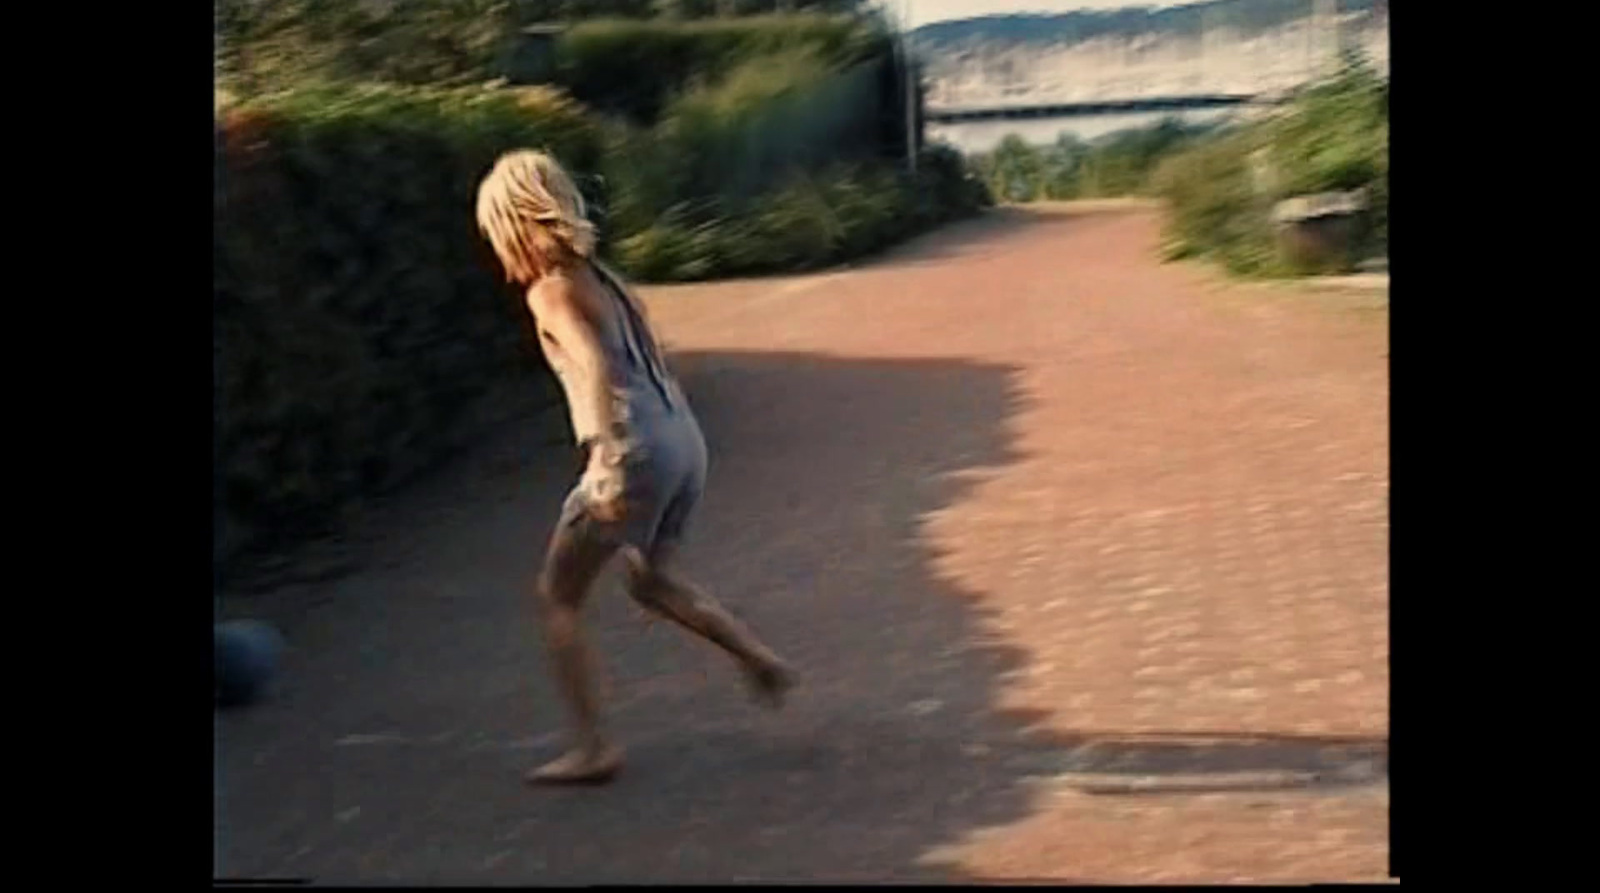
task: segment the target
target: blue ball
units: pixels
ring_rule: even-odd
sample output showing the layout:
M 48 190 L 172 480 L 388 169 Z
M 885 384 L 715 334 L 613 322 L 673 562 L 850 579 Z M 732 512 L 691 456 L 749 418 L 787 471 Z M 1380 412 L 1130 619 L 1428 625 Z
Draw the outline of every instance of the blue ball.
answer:
M 283 645 L 280 635 L 271 626 L 261 622 L 246 620 L 216 624 L 214 628 L 215 683 L 216 702 L 223 706 L 242 706 L 259 700 L 277 672 Z

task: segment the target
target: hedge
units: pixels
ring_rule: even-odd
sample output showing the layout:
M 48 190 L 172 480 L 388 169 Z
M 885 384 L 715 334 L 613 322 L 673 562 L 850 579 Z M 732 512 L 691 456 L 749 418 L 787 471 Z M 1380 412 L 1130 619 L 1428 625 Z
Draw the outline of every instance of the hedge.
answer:
M 709 200 L 696 205 L 677 205 L 648 228 L 618 240 L 615 250 L 618 262 L 636 276 L 661 282 L 810 270 L 852 260 L 943 223 L 970 216 L 992 203 L 982 183 L 968 174 L 958 153 L 944 146 L 922 151 L 916 176 L 882 162 L 840 164 L 814 172 L 795 171 L 758 200 L 744 202 Z
M 686 21 L 619 19 L 580 22 L 561 34 L 555 44 L 553 82 L 601 113 L 619 115 L 637 124 L 654 124 L 673 98 L 691 89 L 720 81 L 740 65 L 802 49 L 836 71 L 869 59 L 886 56 L 892 51 L 886 32 L 856 17 L 797 14 Z
M 883 94 L 895 91 L 893 67 L 882 63 L 883 35 L 854 21 L 820 16 L 728 22 L 594 23 L 569 31 L 569 72 L 632 73 L 608 94 L 600 74 L 574 78 L 614 99 L 642 79 L 661 87 L 651 127 L 599 114 L 560 89 L 470 86 L 491 54 L 457 29 L 470 26 L 459 14 L 427 13 L 439 0 L 400 3 L 406 34 L 379 39 L 364 31 L 372 21 L 326 0 L 229 0 L 234 9 L 283 12 L 284 21 L 218 27 L 251 38 L 231 48 L 219 87 L 214 308 L 215 322 L 218 563 L 225 576 L 256 552 L 289 545 L 336 524 L 364 499 L 402 484 L 479 436 L 503 405 L 508 413 L 557 400 L 554 383 L 526 333 L 527 314 L 506 284 L 472 220 L 474 190 L 498 153 L 527 146 L 549 149 L 574 173 L 600 227 L 600 251 L 636 279 L 687 279 L 805 269 L 848 259 L 985 204 L 985 192 L 947 151 L 925 152 L 915 181 L 898 170 L 905 113 Z M 447 32 L 431 50 L 456 87 L 404 85 L 405 77 L 432 77 L 363 51 L 341 60 L 337 48 L 368 40 L 393 48 L 424 38 L 432 27 Z M 648 33 L 641 47 L 599 66 L 609 41 Z M 651 53 L 680 60 L 674 70 L 651 73 Z M 780 65 L 753 61 L 752 53 L 777 51 Z M 288 66 L 267 71 L 264 56 Z
M 505 79 L 517 84 L 548 81 L 603 114 L 618 115 L 638 125 L 651 125 L 674 96 L 722 79 L 739 65 L 803 48 L 837 70 L 892 53 L 889 34 L 874 20 L 857 16 L 799 13 L 688 20 L 624 18 L 580 20 L 558 33 L 548 54 L 539 48 L 545 39 L 522 32 L 530 12 L 507 0 L 391 0 L 383 4 L 337 0 L 215 0 L 220 78 L 244 94 L 254 94 L 315 81 L 365 81 L 428 86 L 459 86 Z
M 365 493 L 380 492 L 413 476 L 472 437 L 496 385 L 534 370 L 532 394 L 553 394 L 541 364 L 526 364 L 516 323 L 520 316 L 475 230 L 471 211 L 477 182 L 499 152 L 518 146 L 547 146 L 580 172 L 596 166 L 600 135 L 573 104 L 546 91 L 485 92 L 364 87 L 332 88 L 260 99 L 225 111 L 216 200 L 214 299 L 219 480 L 219 560 L 322 525 Z
M 219 77 L 245 94 L 255 94 L 311 80 L 359 80 L 423 86 L 460 85 L 483 82 L 499 77 L 518 41 L 520 23 L 514 5 L 506 0 L 390 0 L 380 3 L 353 0 L 214 0 Z

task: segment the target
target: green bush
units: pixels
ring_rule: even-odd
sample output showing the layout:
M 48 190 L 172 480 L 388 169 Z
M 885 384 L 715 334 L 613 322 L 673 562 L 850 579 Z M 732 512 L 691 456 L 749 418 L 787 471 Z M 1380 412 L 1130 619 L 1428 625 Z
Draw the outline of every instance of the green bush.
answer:
M 639 3 L 519 2 L 515 0 L 391 0 L 382 4 L 344 0 L 215 0 L 218 79 L 240 95 L 253 95 L 323 81 L 366 81 L 412 85 L 461 86 L 538 72 L 585 104 L 643 125 L 653 123 L 673 98 L 697 86 L 721 81 L 738 66 L 802 50 L 835 71 L 891 54 L 890 36 L 874 19 L 818 11 L 690 20 L 640 17 Z M 549 19 L 578 20 L 556 35 L 547 60 L 524 72 L 522 58 L 545 40 L 522 33 L 526 24 Z M 581 18 L 609 12 L 632 17 Z M 533 56 L 547 59 L 540 48 Z
M 1010 202 L 1125 196 L 1145 193 L 1156 166 L 1165 158 L 1191 144 L 1209 130 L 1203 126 L 1190 126 L 1172 118 L 1150 127 L 1124 130 L 1087 144 L 1065 133 L 1051 147 L 1033 147 L 1016 135 L 1006 136 L 992 152 L 975 155 L 969 164 L 997 199 Z
M 1168 201 L 1168 256 L 1210 256 L 1237 274 L 1287 275 L 1299 272 L 1278 258 L 1270 216 L 1274 202 L 1293 196 L 1328 191 L 1365 190 L 1369 207 L 1356 249 L 1358 253 L 1381 253 L 1387 250 L 1388 160 L 1387 84 L 1358 58 L 1350 57 L 1338 75 L 1303 92 L 1281 113 L 1202 143 L 1165 162 L 1155 176 L 1153 191 Z
M 771 191 L 744 202 L 711 201 L 676 206 L 647 228 L 619 241 L 616 260 L 627 273 L 642 280 L 671 281 L 810 270 L 855 259 L 934 226 L 975 214 L 990 203 L 986 189 L 968 174 L 953 151 L 941 148 L 923 153 L 915 179 L 896 166 L 882 161 L 836 165 L 815 173 L 795 172 Z
M 994 197 L 989 188 L 968 164 L 960 152 L 950 146 L 935 144 L 924 147 L 918 155 L 917 183 L 918 212 L 924 219 L 936 222 L 955 217 L 964 217 L 994 205 Z
M 511 300 L 472 223 L 475 185 L 500 151 L 519 146 L 546 146 L 581 173 L 597 164 L 600 137 L 575 105 L 547 91 L 442 90 L 368 86 L 330 87 L 263 98 L 224 111 L 216 200 L 214 300 L 220 510 L 223 516 L 222 561 L 276 537 L 326 523 L 367 495 L 403 481 L 471 438 L 496 386 L 534 369 L 534 395 L 555 396 L 541 364 L 525 364 L 517 326 L 521 311 Z
M 719 82 L 741 64 L 804 50 L 835 71 L 863 61 L 889 55 L 889 36 L 861 19 L 845 16 L 797 14 L 686 21 L 625 19 L 581 21 L 560 35 L 555 48 L 555 82 L 581 101 L 603 113 L 620 115 L 638 124 L 654 123 L 674 97 L 696 86 Z
M 1269 220 L 1271 203 L 1256 191 L 1248 160 L 1258 143 L 1246 132 L 1211 141 L 1164 162 L 1153 176 L 1153 191 L 1167 200 L 1169 212 L 1165 251 L 1170 259 L 1206 253 L 1217 258 L 1231 271 L 1242 275 L 1274 272 L 1273 236 Z
M 699 280 L 713 275 L 717 267 L 717 249 L 720 218 L 712 216 L 697 222 L 690 219 L 680 205 L 652 224 L 619 240 L 616 245 L 615 260 L 620 269 L 635 279 L 658 282 Z
M 1016 134 L 1005 136 L 992 152 L 975 156 L 973 166 L 985 180 L 992 194 L 1001 202 L 1026 202 L 1049 196 L 1045 194 L 1044 160 L 1041 153 Z
M 509 0 L 389 0 L 383 4 L 344 0 L 215 0 L 219 79 L 246 96 L 318 81 L 371 81 L 415 85 L 446 86 L 482 82 L 499 76 L 508 53 L 517 46 L 519 21 Z
M 1083 195 L 1102 197 L 1116 197 L 1146 193 L 1151 174 L 1160 162 L 1208 131 L 1208 127 L 1188 125 L 1177 119 L 1167 119 L 1151 127 L 1131 129 L 1112 134 L 1092 145 L 1083 157 L 1083 170 L 1080 176 Z
M 1338 76 L 1313 87 L 1293 104 L 1286 115 L 1269 123 L 1264 129 L 1276 182 L 1273 190 L 1274 198 L 1328 191 L 1365 190 L 1369 201 L 1367 241 L 1363 247 L 1369 251 L 1386 251 L 1387 235 L 1389 136 L 1387 83 L 1358 57 L 1350 56 Z
M 795 171 L 819 169 L 840 161 L 865 159 L 878 155 L 878 63 L 871 62 L 838 72 L 812 50 L 798 49 L 739 65 L 723 80 L 684 93 L 669 104 L 655 130 L 658 137 L 656 149 L 682 161 L 679 189 L 682 194 L 748 197 Z
M 842 70 L 813 46 L 800 46 L 737 65 L 718 80 L 699 82 L 671 99 L 652 128 L 614 122 L 607 125 L 607 155 L 604 166 L 616 263 L 631 275 L 644 280 L 680 280 L 811 268 L 889 240 L 903 213 L 917 214 L 917 202 L 901 207 L 899 191 L 858 172 L 888 169 L 882 139 L 881 60 L 868 61 Z M 931 157 L 951 176 L 924 178 L 940 191 L 919 201 L 939 209 L 980 203 L 981 186 L 967 178 L 959 163 L 937 153 Z M 923 215 L 942 220 L 945 210 Z

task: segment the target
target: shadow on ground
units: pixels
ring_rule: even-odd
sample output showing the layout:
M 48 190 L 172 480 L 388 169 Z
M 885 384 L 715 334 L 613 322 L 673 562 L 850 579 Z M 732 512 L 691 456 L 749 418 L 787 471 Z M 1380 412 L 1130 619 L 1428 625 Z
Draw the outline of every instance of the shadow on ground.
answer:
M 747 703 L 727 662 L 670 629 L 636 621 L 611 575 L 595 594 L 588 614 L 612 686 L 608 715 L 631 760 L 620 781 L 604 789 L 556 791 L 524 789 L 519 773 L 557 751 L 563 718 L 549 685 L 525 593 L 573 466 L 566 452 L 538 446 L 542 433 L 526 425 L 428 485 L 399 509 L 371 567 L 342 580 L 259 596 L 237 609 L 280 623 L 294 650 L 277 697 L 255 709 L 218 715 L 220 875 L 350 881 L 517 883 L 957 880 L 925 856 L 980 829 L 1020 821 L 1033 808 L 1033 779 L 1069 772 L 1204 772 L 1325 759 L 1327 742 L 1153 743 L 1108 733 L 1049 739 L 1027 733 L 1027 718 L 995 715 L 998 688 L 1022 657 L 983 632 L 980 601 L 933 575 L 922 520 L 960 500 L 973 478 L 1016 461 L 1009 421 L 1020 405 L 1014 368 L 944 360 L 876 360 L 808 354 L 699 353 L 675 358 L 714 448 L 712 482 L 687 559 L 693 571 L 805 673 L 804 685 L 786 711 L 765 714 Z

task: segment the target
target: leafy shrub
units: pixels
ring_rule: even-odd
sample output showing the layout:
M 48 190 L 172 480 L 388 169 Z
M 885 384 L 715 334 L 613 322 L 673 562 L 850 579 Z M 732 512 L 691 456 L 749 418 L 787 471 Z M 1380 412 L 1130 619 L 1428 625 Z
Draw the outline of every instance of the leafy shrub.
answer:
M 1168 201 L 1169 221 L 1166 235 L 1168 256 L 1174 258 L 1204 253 L 1217 257 L 1230 271 L 1242 274 L 1270 273 L 1273 259 L 1272 233 L 1269 221 L 1270 202 L 1257 193 L 1248 161 L 1255 144 L 1250 134 L 1235 134 L 1198 147 L 1164 162 L 1153 176 L 1153 190 Z
M 684 21 L 621 19 L 578 22 L 556 40 L 555 81 L 576 98 L 604 113 L 622 115 L 637 124 L 655 123 L 672 98 L 698 85 L 720 81 L 740 65 L 772 56 L 807 51 L 835 71 L 890 52 L 887 34 L 854 17 L 799 14 Z
M 501 151 L 527 145 L 548 147 L 581 172 L 598 161 L 599 136 L 574 104 L 549 91 L 500 91 L 328 86 L 261 99 L 224 111 L 218 167 L 214 293 L 219 503 L 224 522 L 223 560 L 275 538 L 336 519 L 364 496 L 404 481 L 472 437 L 497 385 L 535 370 L 533 395 L 555 396 L 541 363 L 526 364 L 515 322 L 521 318 L 474 228 L 471 209 L 478 180 Z
M 354 80 L 417 85 L 445 86 L 487 81 L 496 77 L 519 37 L 514 5 L 506 0 L 388 0 L 382 3 L 345 0 L 215 0 L 219 77 L 245 95 L 268 92 L 309 82 Z
M 641 126 L 653 123 L 673 98 L 700 85 L 720 81 L 741 65 L 802 50 L 836 71 L 892 53 L 889 35 L 880 23 L 868 17 L 826 14 L 827 3 L 801 4 L 818 11 L 719 18 L 647 18 L 642 4 L 628 0 L 574 3 L 569 0 L 387 0 L 381 3 L 346 0 L 215 0 L 218 79 L 241 95 L 255 95 L 325 81 L 367 81 L 406 85 L 461 86 L 511 77 L 545 78 L 602 114 L 619 115 Z M 541 48 L 531 57 L 542 61 L 523 72 L 523 55 L 544 45 L 545 39 L 522 33 L 533 21 L 576 20 L 556 35 L 548 56 Z
M 988 182 L 989 188 L 998 200 L 1005 202 L 1025 202 L 1041 197 L 1043 182 L 1042 160 L 1039 153 L 1018 135 L 1008 135 L 998 145 L 993 152 L 978 158 L 975 163 Z
M 994 197 L 987 186 L 968 164 L 960 152 L 947 145 L 934 144 L 924 147 L 918 155 L 917 180 L 918 212 L 926 221 L 939 222 L 953 217 L 958 218 L 976 213 L 994 204 Z
M 1357 253 L 1385 252 L 1387 241 L 1388 113 L 1387 84 L 1354 55 L 1337 75 L 1302 92 L 1282 113 L 1200 144 L 1161 165 L 1153 189 L 1170 203 L 1167 233 L 1169 256 L 1212 256 L 1236 273 L 1278 275 L 1297 272 L 1278 257 L 1270 217 L 1273 202 L 1293 196 L 1328 191 L 1365 190 L 1368 200 L 1365 231 L 1358 233 Z
M 617 241 L 616 260 L 620 268 L 632 277 L 644 281 L 685 281 L 701 279 L 713 274 L 717 267 L 716 247 L 720 218 L 712 217 L 696 222 L 690 219 L 681 206 L 675 208 L 654 223 Z
M 885 162 L 839 164 L 815 173 L 796 172 L 768 192 L 742 203 L 716 201 L 677 205 L 651 226 L 618 242 L 617 262 L 629 275 L 646 280 L 671 281 L 815 269 L 857 258 L 936 225 L 972 215 L 990 203 L 983 185 L 970 176 L 948 148 L 923 153 L 916 178 Z
M 1069 134 L 1063 134 L 1053 146 L 1034 147 L 1015 134 L 1005 137 L 991 153 L 977 154 L 971 161 L 972 169 L 986 182 L 990 191 L 998 200 L 1014 202 L 1136 195 L 1147 191 L 1150 177 L 1160 161 L 1201 137 L 1209 128 L 1187 125 L 1173 118 L 1149 127 L 1124 130 L 1087 144 Z
M 876 63 L 867 63 L 845 71 L 836 71 L 812 49 L 797 49 L 738 66 L 723 79 L 680 95 L 669 104 L 654 131 L 659 137 L 657 148 L 682 161 L 679 189 L 683 194 L 747 197 L 795 171 L 820 169 L 838 161 L 866 159 L 878 155 L 877 129 L 879 112 Z
M 1311 88 L 1291 106 L 1287 114 L 1265 126 L 1276 181 L 1273 192 L 1276 198 L 1327 191 L 1365 190 L 1369 203 L 1367 251 L 1384 251 L 1387 240 L 1389 136 L 1387 83 L 1357 56 L 1348 56 L 1339 75 Z

